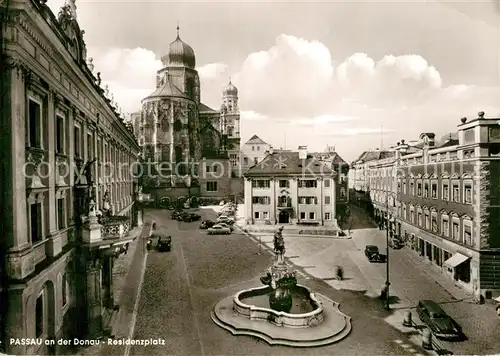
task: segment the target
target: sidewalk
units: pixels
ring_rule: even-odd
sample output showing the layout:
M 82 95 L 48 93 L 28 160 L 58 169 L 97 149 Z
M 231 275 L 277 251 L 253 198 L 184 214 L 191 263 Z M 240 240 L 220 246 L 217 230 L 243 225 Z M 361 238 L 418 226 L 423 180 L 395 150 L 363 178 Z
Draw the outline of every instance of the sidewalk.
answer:
M 115 302 L 120 308 L 110 320 L 112 333 L 115 338 L 119 338 L 123 337 L 128 338 L 136 299 L 143 270 L 143 265 L 147 254 L 145 246 L 146 239 L 151 233 L 151 223 L 145 222 L 143 226 L 132 229 L 129 233 L 134 239 L 129 245 L 127 253 L 117 258 L 113 267 L 113 295 Z M 103 344 L 107 341 L 107 338 L 103 338 L 100 345 L 85 348 L 77 350 L 76 355 L 106 355 L 117 354 L 117 350 L 118 346 L 108 346 Z M 123 354 L 122 350 L 119 354 Z

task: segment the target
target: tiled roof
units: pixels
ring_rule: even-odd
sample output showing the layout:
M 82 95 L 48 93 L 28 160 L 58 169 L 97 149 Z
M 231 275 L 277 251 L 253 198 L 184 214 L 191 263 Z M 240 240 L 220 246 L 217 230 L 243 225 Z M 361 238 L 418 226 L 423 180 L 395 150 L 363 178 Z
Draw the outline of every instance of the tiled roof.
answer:
M 172 83 L 168 80 L 168 76 L 164 80 L 163 84 L 159 87 L 151 94 L 147 97 L 145 99 L 160 97 L 178 97 L 183 98 L 190 99 L 189 97 Z
M 355 163 L 359 161 L 361 161 L 366 162 L 388 158 L 395 156 L 395 152 L 393 151 L 387 151 L 376 150 L 372 151 L 364 151 L 357 159 L 352 162 Z
M 322 160 L 328 160 L 329 163 L 338 164 L 346 164 L 348 163 L 344 160 L 342 158 L 337 152 L 320 152 L 316 153 L 310 153 L 316 158 Z
M 450 139 L 446 141 L 439 146 L 440 148 L 443 147 L 447 147 L 454 146 L 459 144 L 459 141 L 454 139 Z
M 261 138 L 256 135 L 254 135 L 245 143 L 248 144 L 250 143 L 255 144 L 267 144 Z
M 262 161 L 250 168 L 245 175 L 249 177 L 256 176 L 281 175 L 295 175 L 299 174 L 325 176 L 330 176 L 335 175 L 335 172 L 324 163 L 320 161 L 310 154 L 306 160 L 299 159 L 299 152 L 280 152 L 278 153 L 268 154 Z
M 217 111 L 213 109 L 202 103 L 200 103 L 199 106 L 199 112 L 211 112 L 216 113 Z

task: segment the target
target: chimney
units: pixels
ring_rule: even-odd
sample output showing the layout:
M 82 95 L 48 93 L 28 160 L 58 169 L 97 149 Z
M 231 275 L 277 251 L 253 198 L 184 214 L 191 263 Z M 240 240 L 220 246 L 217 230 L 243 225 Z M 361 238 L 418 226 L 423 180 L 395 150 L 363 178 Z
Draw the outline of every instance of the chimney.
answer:
M 299 159 L 305 160 L 306 158 L 307 160 L 307 146 L 299 146 L 298 149 L 299 155 Z
M 270 146 L 269 149 L 269 154 L 271 154 L 271 156 L 274 152 L 274 150 L 272 146 Z

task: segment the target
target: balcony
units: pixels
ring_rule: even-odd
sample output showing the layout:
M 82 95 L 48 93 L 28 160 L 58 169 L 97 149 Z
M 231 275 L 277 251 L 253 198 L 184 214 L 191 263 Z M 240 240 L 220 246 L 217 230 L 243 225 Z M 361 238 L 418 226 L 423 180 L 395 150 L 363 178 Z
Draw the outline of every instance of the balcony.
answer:
M 128 217 L 124 216 L 110 216 L 108 217 L 104 217 L 100 219 L 99 223 L 103 226 L 102 228 L 101 235 L 103 239 L 119 239 L 123 238 L 127 235 L 130 230 L 130 222 Z

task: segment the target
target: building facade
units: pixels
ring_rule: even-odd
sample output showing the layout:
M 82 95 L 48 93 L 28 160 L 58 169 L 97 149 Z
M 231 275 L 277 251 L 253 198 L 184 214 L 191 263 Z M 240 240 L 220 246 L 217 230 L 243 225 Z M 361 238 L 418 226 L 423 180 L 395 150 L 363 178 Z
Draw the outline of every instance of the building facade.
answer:
M 246 173 L 249 169 L 264 159 L 271 149 L 271 145 L 262 140 L 261 138 L 254 134 L 241 148 L 241 164 L 242 174 Z
M 336 227 L 336 173 L 326 164 L 307 153 L 307 147 L 301 146 L 298 152 L 271 152 L 261 161 L 245 173 L 245 211 L 247 224 L 295 224 L 329 226 Z
M 409 249 L 429 262 L 428 268 L 438 269 L 461 287 L 475 296 L 479 300 L 500 296 L 500 215 L 499 186 L 498 175 L 500 171 L 500 119 L 486 118 L 482 112 L 476 118 L 469 121 L 464 117 L 457 129 L 457 140 L 450 137 L 436 143 L 434 133 L 421 133 L 417 145 L 409 145 L 402 141 L 393 148 L 395 156 L 392 160 L 374 162 L 369 174 L 370 190 L 375 206 L 375 217 L 383 226 L 388 226 L 392 235 L 402 237 Z M 395 196 L 394 204 L 390 203 L 389 213 L 378 207 L 376 201 L 384 200 L 384 195 Z M 384 187 L 380 191 L 374 187 Z
M 139 149 L 131 129 L 124 124 L 115 105 L 101 86 L 100 73 L 93 74 L 92 58 L 87 58 L 85 43 L 78 23 L 74 1 L 64 4 L 57 19 L 43 1 L 24 1 L 8 1 L 7 20 L 3 23 L 4 47 L 2 70 L 1 122 L 2 200 L 2 237 L 5 250 L 7 280 L 6 293 L 8 309 L 0 311 L 5 317 L 6 334 L 2 344 L 10 354 L 56 354 L 62 352 L 57 345 L 13 345 L 7 341 L 12 338 L 70 339 L 74 337 L 84 338 L 102 335 L 105 328 L 104 318 L 107 310 L 113 309 L 112 274 L 113 261 L 129 242 L 126 232 L 138 221 L 134 201 L 136 181 L 130 168 L 137 159 Z M 110 232 L 112 220 L 122 227 L 118 236 Z M 101 213 L 106 216 L 97 221 Z
M 212 161 L 217 160 L 223 167 L 229 167 L 230 171 L 223 174 L 235 178 L 240 177 L 240 116 L 238 104 L 238 90 L 230 81 L 223 91 L 221 110 L 216 111 L 201 102 L 200 78 L 197 71 L 195 54 L 192 48 L 180 39 L 179 28 L 177 28 L 177 38 L 170 45 L 167 53 L 162 56 L 163 68 L 157 72 L 157 83 L 155 91 L 142 100 L 142 109 L 140 115 L 132 114 L 134 131 L 142 148 L 143 160 L 161 174 L 151 182 L 146 182 L 145 191 L 154 190 L 164 192 L 176 188 L 198 188 L 198 194 L 203 191 L 196 175 L 198 166 L 203 158 Z M 227 183 L 222 181 L 218 185 L 223 187 Z M 195 195 L 196 189 L 189 189 Z M 231 192 L 235 194 L 242 194 L 242 192 Z

